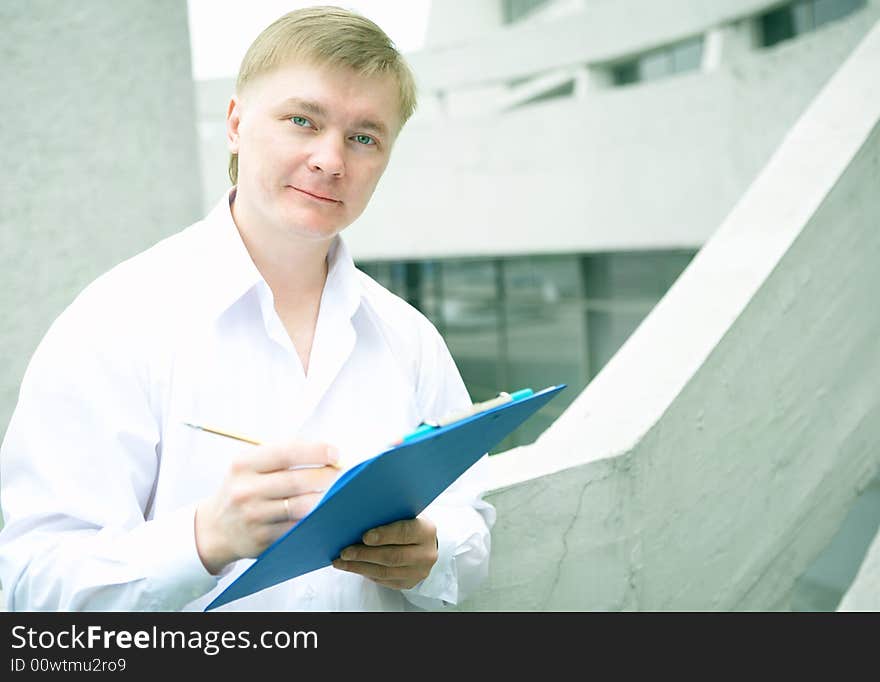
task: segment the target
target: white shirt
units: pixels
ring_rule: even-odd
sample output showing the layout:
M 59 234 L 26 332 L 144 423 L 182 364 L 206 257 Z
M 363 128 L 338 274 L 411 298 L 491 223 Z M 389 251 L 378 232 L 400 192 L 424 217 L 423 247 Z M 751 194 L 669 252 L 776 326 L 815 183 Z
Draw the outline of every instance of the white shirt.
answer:
M 194 537 L 194 507 L 219 487 L 232 457 L 253 446 L 184 426 L 184 422 L 203 424 L 270 442 L 296 437 L 334 443 L 349 465 L 373 456 L 423 421 L 470 403 L 467 391 L 440 335 L 423 315 L 356 269 L 343 241 L 337 236 L 328 255 L 328 274 L 322 296 L 307 375 L 274 306 L 272 293 L 250 258 L 231 216 L 229 193 L 206 218 L 112 269 L 87 287 L 56 320 L 37 349 L 24 376 L 17 405 L 0 450 L 0 498 L 6 527 L 0 533 L 0 574 L 9 610 L 201 610 L 253 561 L 237 561 L 216 577 L 208 573 L 198 557 Z M 428 577 L 412 589 L 401 592 L 378 586 L 361 576 L 326 567 L 226 605 L 219 610 L 402 610 L 461 602 L 487 575 L 494 508 L 481 499 L 485 456 L 423 512 L 438 528 L 439 558 Z

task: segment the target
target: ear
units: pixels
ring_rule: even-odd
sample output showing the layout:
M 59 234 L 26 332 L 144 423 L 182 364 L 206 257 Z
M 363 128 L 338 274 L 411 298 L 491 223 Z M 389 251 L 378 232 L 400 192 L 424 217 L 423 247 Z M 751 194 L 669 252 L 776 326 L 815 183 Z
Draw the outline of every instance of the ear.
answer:
M 234 154 L 238 154 L 239 150 L 239 129 L 242 110 L 240 97 L 237 95 L 233 95 L 229 103 L 226 118 L 226 132 L 227 146 L 230 153 Z

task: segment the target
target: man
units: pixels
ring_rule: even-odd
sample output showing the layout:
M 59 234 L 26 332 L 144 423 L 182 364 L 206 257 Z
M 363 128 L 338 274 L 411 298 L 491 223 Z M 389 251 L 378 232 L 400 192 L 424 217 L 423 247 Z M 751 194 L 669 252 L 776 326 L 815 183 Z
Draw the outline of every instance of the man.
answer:
M 441 336 L 422 315 L 355 269 L 339 233 L 362 213 L 388 163 L 395 139 L 416 105 L 412 74 L 385 34 L 373 22 L 339 8 L 311 8 L 286 14 L 259 35 L 244 57 L 226 119 L 232 189 L 203 220 L 110 271 L 90 285 L 55 322 L 31 360 L 0 456 L 5 527 L 0 535 L 0 573 L 9 610 L 79 610 L 202 609 L 275 540 L 309 512 L 339 473 L 339 457 L 349 465 L 370 457 L 422 421 L 470 402 Z M 481 460 L 420 515 L 371 530 L 329 566 L 226 605 L 228 610 L 399 610 L 460 602 L 486 576 L 494 509 L 481 499 Z M 251 445 L 189 427 L 189 423 L 248 434 L 265 445 Z

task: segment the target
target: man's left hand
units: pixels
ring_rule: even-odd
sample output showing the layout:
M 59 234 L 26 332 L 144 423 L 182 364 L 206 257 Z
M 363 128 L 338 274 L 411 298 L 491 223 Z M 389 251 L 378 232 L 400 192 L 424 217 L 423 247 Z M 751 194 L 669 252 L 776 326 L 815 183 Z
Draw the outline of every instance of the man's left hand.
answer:
M 362 538 L 363 544 L 357 544 L 346 547 L 332 564 L 337 569 L 359 574 L 382 586 L 399 590 L 411 588 L 427 577 L 438 558 L 438 548 L 435 524 L 425 517 L 399 521 L 367 531 Z

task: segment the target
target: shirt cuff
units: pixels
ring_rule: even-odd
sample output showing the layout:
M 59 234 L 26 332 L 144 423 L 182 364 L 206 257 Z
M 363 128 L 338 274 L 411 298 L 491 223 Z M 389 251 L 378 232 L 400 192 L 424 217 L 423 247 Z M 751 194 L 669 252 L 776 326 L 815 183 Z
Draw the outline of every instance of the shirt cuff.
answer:
M 192 504 L 144 524 L 135 534 L 140 537 L 133 538 L 143 550 L 143 560 L 148 568 L 147 574 L 151 583 L 148 592 L 152 597 L 146 608 L 153 610 L 179 610 L 192 601 L 202 596 L 217 585 L 218 577 L 210 574 L 202 563 L 197 551 L 194 528 L 196 505 Z
M 438 545 L 438 558 L 427 577 L 411 588 L 402 592 L 407 599 L 416 606 L 426 609 L 435 609 L 456 603 L 458 591 L 454 562 L 455 551 L 457 544 L 454 539 L 440 530 L 444 526 L 438 525 L 437 535 Z
M 429 508 L 427 515 L 437 527 L 438 557 L 428 576 L 412 588 L 401 591 L 409 602 L 422 609 L 437 610 L 446 606 L 458 604 L 460 600 L 462 579 L 467 577 L 461 575 L 462 571 L 468 572 L 468 566 L 460 566 L 458 557 L 475 549 L 474 539 L 480 534 L 473 526 L 475 518 L 480 518 L 473 509 L 436 506 Z M 483 564 L 482 557 L 475 557 L 477 565 Z M 485 566 L 476 567 L 478 572 L 482 573 Z M 483 542 L 477 542 L 476 546 L 481 546 Z

